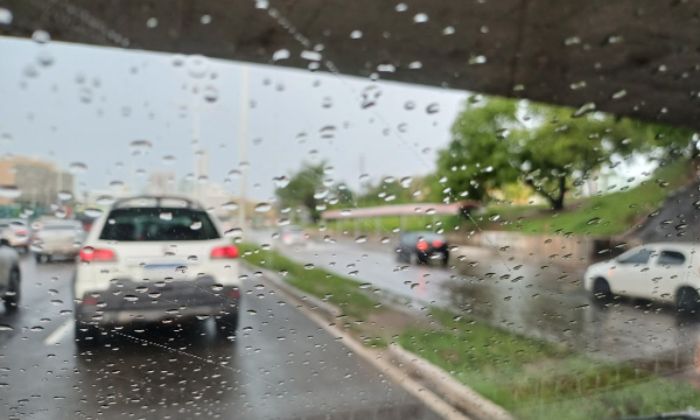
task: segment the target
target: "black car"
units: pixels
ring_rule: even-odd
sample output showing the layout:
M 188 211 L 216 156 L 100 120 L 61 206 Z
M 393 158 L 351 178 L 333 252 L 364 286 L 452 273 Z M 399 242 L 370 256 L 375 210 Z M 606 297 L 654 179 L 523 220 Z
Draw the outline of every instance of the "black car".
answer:
M 424 264 L 428 264 L 432 258 L 439 259 L 443 266 L 448 265 L 449 256 L 448 243 L 444 236 L 430 232 L 408 232 L 400 234 L 399 243 L 396 249 L 398 262 Z

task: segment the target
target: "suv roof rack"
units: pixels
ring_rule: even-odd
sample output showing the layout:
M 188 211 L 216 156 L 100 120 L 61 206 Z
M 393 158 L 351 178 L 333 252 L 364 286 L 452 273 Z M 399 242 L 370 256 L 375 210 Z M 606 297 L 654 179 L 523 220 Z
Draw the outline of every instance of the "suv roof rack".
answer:
M 136 196 L 119 199 L 113 203 L 112 208 L 121 208 L 133 206 L 133 202 L 141 200 L 142 201 L 148 201 L 153 200 L 155 205 L 151 207 L 161 207 L 164 200 L 183 202 L 187 208 L 201 210 L 203 209 L 199 203 L 192 199 L 182 196 L 170 195 L 139 195 L 141 196 Z M 142 205 L 142 207 L 150 207 L 152 206 Z

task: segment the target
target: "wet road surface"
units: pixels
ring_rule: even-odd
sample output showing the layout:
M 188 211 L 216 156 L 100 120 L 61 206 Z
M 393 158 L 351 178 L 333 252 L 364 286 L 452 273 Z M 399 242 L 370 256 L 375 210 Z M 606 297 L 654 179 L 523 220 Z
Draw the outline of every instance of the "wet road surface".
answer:
M 212 325 L 205 323 L 183 330 L 171 325 L 113 331 L 92 348 L 80 353 L 74 344 L 69 282 L 73 272 L 73 263 L 55 263 L 38 266 L 29 257 L 22 260 L 23 281 L 21 309 L 15 314 L 7 314 L 0 308 L 0 418 L 64 419 L 85 418 L 226 418 L 247 419 L 343 418 L 435 418 L 434 414 L 417 400 L 352 353 L 341 343 L 303 315 L 280 295 L 252 279 L 246 283 L 238 337 L 235 344 L 216 337 Z
M 531 260 L 525 261 L 512 256 L 465 247 L 452 255 L 450 268 L 405 265 L 396 261 L 391 244 L 367 243 L 361 244 L 342 239 L 334 243 L 311 242 L 305 247 L 284 247 L 277 245 L 278 250 L 299 261 L 308 262 L 373 285 L 393 295 L 412 300 L 415 306 L 433 305 L 471 314 L 492 324 L 530 336 L 563 343 L 600 359 L 615 361 L 636 360 L 658 362 L 677 370 L 687 368 L 700 359 L 700 325 L 697 320 L 679 318 L 673 308 L 639 301 L 619 300 L 606 307 L 594 304 L 582 287 L 580 272 L 569 272 L 555 265 Z M 262 242 L 275 243 L 266 232 L 257 232 L 255 239 Z

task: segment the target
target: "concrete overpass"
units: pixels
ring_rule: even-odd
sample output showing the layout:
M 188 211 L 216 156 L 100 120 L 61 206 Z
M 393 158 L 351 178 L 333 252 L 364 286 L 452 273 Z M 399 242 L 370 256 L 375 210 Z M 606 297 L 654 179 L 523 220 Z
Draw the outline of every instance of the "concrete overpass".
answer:
M 675 124 L 700 128 L 700 1 L 691 0 L 404 0 L 305 0 L 0 0 L 0 6 L 13 12 L 12 24 L 0 26 L 1 35 L 29 37 L 36 28 L 48 31 L 54 40 L 201 55 L 261 63 L 270 63 L 301 68 L 320 66 L 319 70 L 361 76 L 377 73 L 380 78 L 509 96 L 514 96 L 578 107 L 591 102 L 601 110 Z

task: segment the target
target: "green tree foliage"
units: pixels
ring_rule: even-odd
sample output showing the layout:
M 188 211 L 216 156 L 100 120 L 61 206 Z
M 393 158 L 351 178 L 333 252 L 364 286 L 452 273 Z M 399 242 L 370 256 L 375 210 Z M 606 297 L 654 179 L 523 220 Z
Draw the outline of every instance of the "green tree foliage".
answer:
M 467 197 L 475 199 L 486 199 L 489 190 L 517 181 L 523 182 L 548 200 L 553 210 L 563 209 L 566 194 L 575 179 L 584 179 L 605 165 L 611 165 L 614 156 L 624 157 L 636 152 L 641 153 L 661 150 L 670 155 L 688 149 L 689 144 L 694 147 L 692 131 L 645 123 L 625 118 L 617 118 L 583 108 L 576 111 L 566 108 L 499 98 L 491 98 L 468 104 L 453 126 L 453 139 L 447 149 L 440 151 L 438 159 L 438 174 L 445 177 L 452 198 Z
M 308 212 L 309 217 L 313 223 L 317 223 L 320 219 L 320 213 L 317 208 L 319 201 L 316 197 L 318 192 L 323 188 L 324 169 L 324 164 L 313 165 L 305 163 L 299 171 L 291 176 L 288 184 L 283 188 L 276 188 L 276 195 L 279 202 L 282 207 L 303 208 Z

